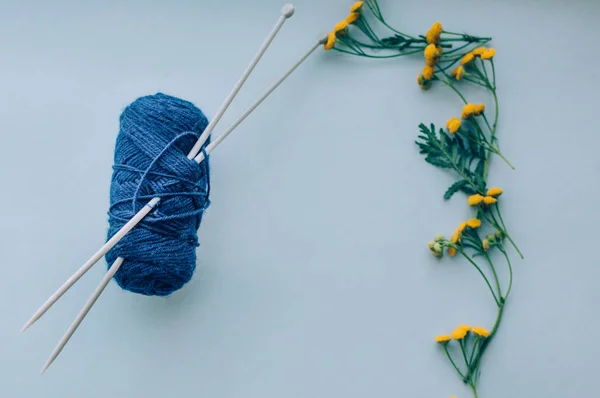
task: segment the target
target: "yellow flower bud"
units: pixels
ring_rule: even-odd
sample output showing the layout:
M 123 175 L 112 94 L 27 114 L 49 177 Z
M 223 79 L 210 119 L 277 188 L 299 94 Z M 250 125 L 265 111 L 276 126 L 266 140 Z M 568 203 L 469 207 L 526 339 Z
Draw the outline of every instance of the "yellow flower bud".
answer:
M 437 44 L 439 41 L 443 28 L 442 29 L 442 24 L 438 21 L 433 24 L 430 29 L 427 33 L 426 35 L 426 39 L 429 44 Z
M 434 68 L 431 66 L 426 65 L 423 69 L 422 74 L 423 76 L 426 80 L 430 80 L 433 76 L 434 72 Z
M 478 326 L 473 328 L 473 333 L 474 333 L 479 336 L 482 337 L 486 338 L 490 336 L 490 332 L 486 329 Z
M 363 1 L 357 1 L 350 7 L 350 11 L 353 12 L 360 12 L 364 3 Z
M 325 51 L 326 50 L 329 50 L 333 48 L 335 44 L 336 40 L 336 37 L 335 32 L 332 32 L 328 34 L 327 41 L 324 46 Z
M 475 57 L 473 54 L 474 53 L 466 53 L 461 60 L 461 65 L 466 65 L 473 61 Z
M 459 66 L 451 72 L 451 75 L 458 81 L 460 81 L 464 74 L 464 68 L 461 64 L 461 66 Z
M 450 134 L 453 134 L 457 132 L 460 128 L 462 123 L 460 119 L 453 117 L 447 121 L 446 127 L 448 128 Z
M 495 49 L 491 48 L 489 49 L 488 49 L 484 52 L 481 55 L 481 59 L 484 60 L 490 59 L 493 58 L 496 54 L 496 53 Z
M 475 105 L 470 103 L 465 105 L 464 104 L 461 118 L 464 120 L 468 119 L 469 117 L 475 113 Z
M 501 188 L 497 187 L 492 187 L 487 191 L 487 195 L 490 196 L 496 197 L 500 196 L 503 192 L 503 191 Z
M 487 196 L 483 198 L 483 202 L 485 205 L 489 205 L 497 203 L 497 199 L 491 196 Z
M 476 56 L 480 56 L 488 49 L 485 47 L 480 47 L 475 49 L 471 52 Z
M 425 48 L 424 53 L 424 55 L 425 59 L 429 59 L 436 60 L 436 62 L 440 54 L 438 50 L 434 44 L 430 44 Z
M 450 341 L 451 339 L 452 338 L 448 335 L 440 335 L 435 337 L 435 342 L 438 343 L 446 343 Z
M 339 32 L 344 30 L 348 28 L 348 22 L 345 20 L 343 20 L 339 22 L 334 26 L 334 32 L 338 33 Z
M 348 24 L 352 24 L 358 20 L 360 16 L 360 14 L 356 12 L 352 12 L 346 17 L 346 21 Z
M 451 337 L 456 340 L 460 340 L 464 338 L 467 334 L 468 332 L 469 331 L 460 327 L 456 329 L 451 333 Z
M 485 108 L 485 105 L 483 104 L 477 104 L 475 105 L 474 106 L 474 114 L 476 115 L 480 115 L 484 112 Z
M 468 205 L 471 206 L 475 206 L 480 204 L 483 202 L 484 198 L 483 196 L 479 194 L 477 194 L 469 196 L 468 201 Z
M 478 228 L 481 226 L 481 220 L 480 220 L 476 218 L 472 218 L 466 222 L 467 226 L 468 226 L 473 229 Z

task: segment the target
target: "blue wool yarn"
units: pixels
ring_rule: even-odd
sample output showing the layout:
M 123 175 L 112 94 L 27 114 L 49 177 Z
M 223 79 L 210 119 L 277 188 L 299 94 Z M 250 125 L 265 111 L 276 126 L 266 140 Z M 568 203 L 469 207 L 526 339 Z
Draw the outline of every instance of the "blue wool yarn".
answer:
M 163 198 L 150 213 L 114 247 L 105 256 L 109 266 L 119 257 L 124 257 L 124 262 L 114 277 L 119 286 L 129 291 L 146 295 L 165 296 L 179 289 L 191 279 L 196 267 L 197 232 L 202 220 L 203 213 L 209 205 L 210 184 L 208 158 L 200 164 L 186 157 L 208 122 L 202 111 L 189 102 L 160 93 L 154 95 L 141 97 L 126 108 L 120 118 L 120 129 L 116 142 L 113 171 L 110 193 L 109 225 L 108 240 L 154 196 Z

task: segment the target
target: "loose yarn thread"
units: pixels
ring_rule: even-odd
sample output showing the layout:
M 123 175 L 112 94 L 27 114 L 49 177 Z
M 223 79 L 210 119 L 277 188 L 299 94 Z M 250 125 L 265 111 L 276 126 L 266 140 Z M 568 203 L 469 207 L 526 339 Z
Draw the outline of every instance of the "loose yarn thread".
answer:
M 162 199 L 150 213 L 114 247 L 104 256 L 109 266 L 120 256 L 126 260 L 113 278 L 125 290 L 146 295 L 166 296 L 179 289 L 191 279 L 196 267 L 196 247 L 199 246 L 197 232 L 202 220 L 203 214 L 209 205 L 210 182 L 208 158 L 199 164 L 187 158 L 187 154 L 208 124 L 206 116 L 190 102 L 160 93 L 139 98 L 127 107 L 120 117 L 120 129 L 116 142 L 110 197 L 108 240 L 152 198 L 158 196 Z M 207 140 L 202 150 L 211 141 Z

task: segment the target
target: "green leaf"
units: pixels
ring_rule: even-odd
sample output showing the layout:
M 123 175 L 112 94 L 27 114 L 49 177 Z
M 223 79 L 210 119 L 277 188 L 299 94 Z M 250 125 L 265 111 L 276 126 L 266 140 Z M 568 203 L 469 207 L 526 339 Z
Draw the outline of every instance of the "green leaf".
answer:
M 469 184 L 468 181 L 464 180 L 458 180 L 460 181 L 456 182 L 450 186 L 447 190 L 444 195 L 444 200 L 449 200 L 453 195 L 464 187 L 464 186 Z

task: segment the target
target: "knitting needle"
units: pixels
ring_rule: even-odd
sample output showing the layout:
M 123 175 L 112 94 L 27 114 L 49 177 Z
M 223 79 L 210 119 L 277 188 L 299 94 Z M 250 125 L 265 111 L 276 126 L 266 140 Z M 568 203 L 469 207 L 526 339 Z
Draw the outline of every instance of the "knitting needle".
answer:
M 123 263 L 123 258 L 119 257 L 113 264 L 103 278 L 101 282 L 84 306 L 55 348 L 41 371 L 42 375 L 58 356 L 92 307 Z M 205 151 L 197 155 L 194 160 L 200 164 L 205 158 L 205 153 L 208 155 L 235 129 L 285 80 L 321 45 L 325 43 L 326 37 L 316 43 L 277 81 L 251 106 L 224 132 L 220 135 L 205 148 Z
M 116 244 L 155 207 L 160 200 L 158 196 L 151 200 L 128 222 L 118 231 L 85 263 L 40 307 L 26 323 L 20 331 L 23 332 L 39 319 L 52 305 Z M 271 43 L 283 25 L 286 20 L 294 14 L 295 8 L 290 4 L 285 4 L 282 9 L 280 17 L 255 56 L 218 111 L 213 119 L 206 128 L 188 155 L 188 159 L 193 159 L 198 153 L 221 118 Z

